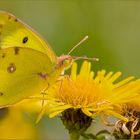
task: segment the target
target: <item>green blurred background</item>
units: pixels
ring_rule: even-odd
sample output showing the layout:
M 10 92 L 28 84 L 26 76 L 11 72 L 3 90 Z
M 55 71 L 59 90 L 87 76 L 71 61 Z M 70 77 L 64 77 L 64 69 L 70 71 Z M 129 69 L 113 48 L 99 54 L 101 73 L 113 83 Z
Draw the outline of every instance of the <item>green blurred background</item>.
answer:
M 40 33 L 49 43 L 58 56 L 62 54 L 66 54 L 76 43 L 86 35 L 89 35 L 89 40 L 84 43 L 71 54 L 73 55 L 80 56 L 97 57 L 101 60 L 98 62 L 93 62 L 93 70 L 98 71 L 96 70 L 105 69 L 108 71 L 123 71 L 123 77 L 130 75 L 135 75 L 138 79 L 140 75 L 139 72 L 140 68 L 139 64 L 140 54 L 139 55 L 140 49 L 140 1 L 130 0 L 0 0 L 0 9 L 6 11 L 13 13 L 15 15 Z M 41 136 L 47 135 L 48 139 L 52 140 L 67 139 L 67 134 L 58 117 L 57 118 L 50 120 L 44 117 L 39 124 L 35 125 L 37 129 Z

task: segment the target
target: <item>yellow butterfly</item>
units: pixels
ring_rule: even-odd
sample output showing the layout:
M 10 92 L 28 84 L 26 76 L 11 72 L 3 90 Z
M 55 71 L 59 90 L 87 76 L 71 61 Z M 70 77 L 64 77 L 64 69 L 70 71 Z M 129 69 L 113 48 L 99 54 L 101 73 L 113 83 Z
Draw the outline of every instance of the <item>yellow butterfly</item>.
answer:
M 54 83 L 64 69 L 67 61 L 68 65 L 72 62 L 72 58 L 69 56 L 56 57 L 55 53 L 52 50 L 49 46 L 49 44 L 43 40 L 40 36 L 27 25 L 21 21 L 11 14 L 6 12 L 0 11 L 0 67 L 0 107 L 3 107 L 17 102 L 29 96 L 34 94 L 39 93 L 43 90 L 48 86 Z
M 43 40 L 34 30 L 11 14 L 6 12 L 0 11 L 0 108 L 13 104 L 29 96 L 34 94 L 39 93 L 46 89 L 55 82 L 63 70 L 68 66 L 70 66 L 73 61 L 73 57 L 69 55 L 64 55 L 57 57 L 50 47 L 48 43 Z M 69 53 L 78 45 L 86 39 L 84 39 L 72 49 Z

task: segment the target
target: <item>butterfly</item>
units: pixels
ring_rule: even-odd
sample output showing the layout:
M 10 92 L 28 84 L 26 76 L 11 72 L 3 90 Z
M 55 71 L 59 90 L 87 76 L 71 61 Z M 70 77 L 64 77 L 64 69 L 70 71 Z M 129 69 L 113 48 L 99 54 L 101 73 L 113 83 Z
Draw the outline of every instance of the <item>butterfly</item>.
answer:
M 70 55 L 65 55 L 58 57 L 56 55 L 47 42 L 42 39 L 42 37 L 27 25 L 13 15 L 4 11 L 0 11 L 0 108 L 11 105 L 31 95 L 38 93 L 40 93 L 55 82 L 65 68 L 71 64 L 73 59 Z
M 0 108 L 6 107 L 10 105 L 14 104 L 30 96 L 35 94 L 40 93 L 45 90 L 56 82 L 58 78 L 61 74 L 66 68 L 70 67 L 74 60 L 78 59 L 82 59 L 83 57 L 73 57 L 69 54 L 79 45 L 87 39 L 87 35 L 83 40 L 81 40 L 78 44 L 72 48 L 68 54 L 57 57 L 53 50 L 52 50 L 50 46 L 39 34 L 26 24 L 19 19 L 13 15 L 9 13 L 4 11 L 0 11 Z M 90 59 L 93 60 L 97 60 L 95 57 Z M 83 58 L 89 60 L 90 58 Z

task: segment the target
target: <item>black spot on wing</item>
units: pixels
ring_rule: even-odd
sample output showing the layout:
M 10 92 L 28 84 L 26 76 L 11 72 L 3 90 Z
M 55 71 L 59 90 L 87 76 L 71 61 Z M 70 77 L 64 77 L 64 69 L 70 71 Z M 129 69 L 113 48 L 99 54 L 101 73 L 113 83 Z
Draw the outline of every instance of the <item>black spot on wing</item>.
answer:
M 3 53 L 2 56 L 2 58 L 5 58 L 5 53 Z
M 8 17 L 8 20 L 12 19 L 11 18 L 10 14 Z
M 8 67 L 7 68 L 7 72 L 10 73 L 14 73 L 16 71 L 16 67 L 14 63 L 10 63 Z
M 13 21 L 17 22 L 19 20 L 17 18 Z
M 14 16 L 8 15 L 8 20 L 17 22 L 19 20 Z
M 19 50 L 21 50 L 17 47 L 15 47 L 14 50 L 14 54 L 17 55 L 19 54 Z
M 28 41 L 28 37 L 24 37 L 22 41 L 23 45 L 24 44 Z
M 2 92 L 0 92 L 0 96 L 3 96 L 5 94 Z

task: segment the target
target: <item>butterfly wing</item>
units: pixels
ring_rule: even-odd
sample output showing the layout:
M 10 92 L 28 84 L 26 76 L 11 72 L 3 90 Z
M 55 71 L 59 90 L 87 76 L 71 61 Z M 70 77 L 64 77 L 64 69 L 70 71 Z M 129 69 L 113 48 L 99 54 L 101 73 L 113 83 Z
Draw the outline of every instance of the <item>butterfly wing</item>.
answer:
M 51 48 L 48 43 L 43 40 L 42 37 L 41 37 L 27 25 L 18 19 L 13 15 L 9 13 L 1 11 L 0 12 L 0 47 L 3 48 L 11 47 L 16 46 L 31 48 L 42 52 L 46 54 L 47 54 L 51 61 L 56 63 L 56 56 Z
M 0 52 L 0 107 L 6 106 L 17 102 L 29 96 L 34 94 L 41 93 L 41 91 L 49 85 L 50 85 L 55 81 L 59 74 L 60 73 L 53 75 L 55 65 L 51 62 L 47 55 L 35 50 L 23 47 L 11 47 L 9 48 L 1 49 Z

